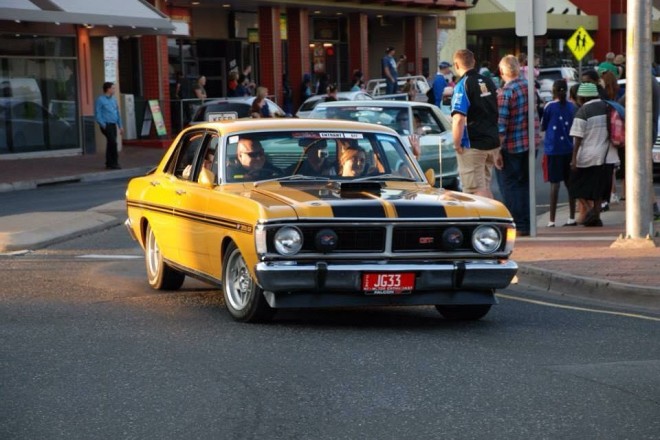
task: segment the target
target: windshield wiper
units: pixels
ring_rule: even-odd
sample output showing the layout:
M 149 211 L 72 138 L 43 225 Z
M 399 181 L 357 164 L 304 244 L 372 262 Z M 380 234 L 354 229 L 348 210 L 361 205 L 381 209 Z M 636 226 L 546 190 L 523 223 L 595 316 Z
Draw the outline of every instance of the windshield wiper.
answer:
M 317 181 L 319 180 L 324 181 L 328 181 L 332 179 L 324 176 L 313 176 L 298 174 L 293 174 L 295 175 L 284 176 L 255 182 L 254 185 L 255 187 L 260 184 L 272 182 L 289 181 Z
M 382 174 L 380 175 L 368 176 L 352 180 L 352 182 L 366 181 L 373 180 L 387 180 L 406 181 L 410 181 L 412 182 L 417 180 L 411 177 L 407 177 L 394 174 Z

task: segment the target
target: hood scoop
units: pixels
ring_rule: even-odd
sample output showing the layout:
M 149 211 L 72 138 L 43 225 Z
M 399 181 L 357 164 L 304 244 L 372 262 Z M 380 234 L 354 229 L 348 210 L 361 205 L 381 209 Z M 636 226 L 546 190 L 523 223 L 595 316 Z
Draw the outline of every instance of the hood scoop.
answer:
M 380 196 L 383 185 L 382 182 L 364 181 L 353 181 L 351 182 L 340 182 L 338 188 L 340 192 L 343 197 L 349 197 L 352 195 L 357 195 L 361 193 L 368 193 L 376 196 Z

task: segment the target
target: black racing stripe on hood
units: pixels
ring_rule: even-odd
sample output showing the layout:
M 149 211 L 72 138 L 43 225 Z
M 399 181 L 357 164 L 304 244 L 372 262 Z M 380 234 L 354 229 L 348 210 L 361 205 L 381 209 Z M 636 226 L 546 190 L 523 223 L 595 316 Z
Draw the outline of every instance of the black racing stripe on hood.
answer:
M 334 217 L 339 218 L 386 218 L 386 213 L 381 201 L 373 201 L 361 200 L 354 202 L 338 202 L 330 203 Z
M 446 218 L 447 216 L 444 206 L 437 204 L 423 204 L 407 201 L 397 201 L 389 200 L 394 206 L 396 210 L 398 218 Z

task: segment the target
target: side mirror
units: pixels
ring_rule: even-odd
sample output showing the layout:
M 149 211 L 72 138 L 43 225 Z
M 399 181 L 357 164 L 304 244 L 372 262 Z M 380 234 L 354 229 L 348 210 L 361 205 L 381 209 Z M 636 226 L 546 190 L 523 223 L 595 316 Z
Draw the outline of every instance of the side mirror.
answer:
M 206 168 L 201 168 L 197 181 L 201 185 L 208 188 L 214 188 L 215 184 L 216 177 L 214 173 Z
M 436 182 L 434 169 L 430 168 L 425 171 L 425 176 L 429 185 L 434 186 L 435 186 Z

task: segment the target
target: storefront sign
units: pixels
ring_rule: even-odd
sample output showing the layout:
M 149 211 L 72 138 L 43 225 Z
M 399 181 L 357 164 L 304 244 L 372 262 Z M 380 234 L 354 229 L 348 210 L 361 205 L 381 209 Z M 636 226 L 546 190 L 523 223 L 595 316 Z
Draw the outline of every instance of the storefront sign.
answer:
M 259 33 L 257 28 L 249 28 L 248 27 L 247 32 L 248 43 L 259 43 Z
M 439 16 L 437 19 L 437 27 L 441 29 L 456 29 L 456 17 L 452 16 Z

